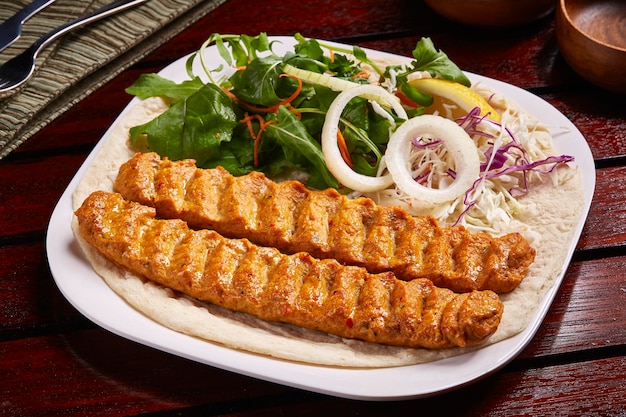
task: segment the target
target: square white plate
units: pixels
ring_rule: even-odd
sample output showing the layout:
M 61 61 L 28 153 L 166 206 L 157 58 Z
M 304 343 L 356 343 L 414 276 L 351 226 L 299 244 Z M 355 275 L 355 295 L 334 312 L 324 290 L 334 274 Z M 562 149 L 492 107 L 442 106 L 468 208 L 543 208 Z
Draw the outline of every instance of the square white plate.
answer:
M 554 139 L 557 151 L 574 156 L 583 175 L 585 204 L 571 241 L 561 274 L 556 279 L 553 287 L 546 292 L 527 328 L 515 336 L 473 352 L 434 362 L 410 366 L 376 369 L 343 369 L 295 363 L 234 350 L 173 331 L 155 322 L 133 309 L 114 293 L 94 271 L 83 255 L 71 230 L 72 211 L 71 196 L 79 181 L 112 130 L 107 132 L 79 170 L 62 196 L 51 217 L 47 235 L 47 253 L 52 274 L 61 292 L 78 311 L 103 328 L 128 339 L 183 357 L 219 368 L 289 386 L 340 397 L 367 400 L 399 400 L 434 395 L 471 383 L 501 368 L 519 354 L 534 336 L 549 308 L 562 281 L 586 219 L 595 188 L 595 169 L 591 152 L 583 136 L 567 118 L 551 105 L 533 94 L 514 86 L 474 74 L 467 74 L 473 82 L 480 81 L 516 101 L 533 114 L 546 126 L 558 126 L 559 130 Z M 178 82 L 187 79 L 185 64 L 187 57 L 183 57 L 162 70 L 159 74 Z M 206 52 L 207 60 L 217 68 L 222 61 L 215 47 L 209 47 Z M 283 45 L 275 51 L 291 50 L 295 39 L 288 37 L 271 37 Z M 410 59 L 367 49 L 368 56 L 376 58 Z M 134 98 L 122 113 L 120 118 L 138 101 Z

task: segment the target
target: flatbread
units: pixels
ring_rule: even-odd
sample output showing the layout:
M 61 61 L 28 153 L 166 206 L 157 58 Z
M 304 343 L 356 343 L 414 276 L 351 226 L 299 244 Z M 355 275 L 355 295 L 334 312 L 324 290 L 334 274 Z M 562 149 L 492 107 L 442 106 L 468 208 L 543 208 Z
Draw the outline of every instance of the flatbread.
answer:
M 572 237 L 584 204 L 581 174 L 576 167 L 564 169 L 556 181 L 545 181 L 540 184 L 533 184 L 532 193 L 520 199 L 523 210 L 509 225 L 510 231 L 519 231 L 537 251 L 536 261 L 531 265 L 528 275 L 514 292 L 500 295 L 505 307 L 501 323 L 496 333 L 481 347 L 434 350 L 401 348 L 346 339 L 283 324 L 270 323 L 250 316 L 192 300 L 118 267 L 101 256 L 97 251 L 82 240 L 78 232 L 76 218 L 72 219 L 74 233 L 88 260 L 98 275 L 102 277 L 112 290 L 138 311 L 155 321 L 173 330 L 232 348 L 285 360 L 328 366 L 360 368 L 392 367 L 425 363 L 469 352 L 519 334 L 527 325 L 542 297 L 562 271 Z M 129 146 L 128 132 L 130 127 L 144 123 L 166 110 L 167 106 L 161 99 L 153 98 L 143 101 L 129 109 L 106 137 L 101 148 L 73 193 L 73 208 L 77 209 L 91 192 L 98 190 L 111 191 L 120 165 L 132 157 L 135 151 Z

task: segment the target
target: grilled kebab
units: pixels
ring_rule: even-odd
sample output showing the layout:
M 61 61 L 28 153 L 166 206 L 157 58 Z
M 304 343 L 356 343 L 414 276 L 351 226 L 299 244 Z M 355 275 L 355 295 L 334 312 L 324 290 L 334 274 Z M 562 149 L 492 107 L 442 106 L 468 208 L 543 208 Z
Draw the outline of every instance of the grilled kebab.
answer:
M 320 260 L 303 251 L 289 256 L 274 248 L 257 246 L 246 239 L 225 238 L 213 230 L 193 230 L 181 219 L 157 219 L 155 209 L 125 199 L 118 193 L 96 191 L 90 195 L 76 212 L 80 233 L 83 239 L 111 261 L 148 279 L 200 300 L 250 314 L 269 321 L 287 323 L 344 337 L 386 344 L 419 348 L 442 348 L 478 345 L 496 331 L 504 308 L 497 294 L 491 291 L 474 291 L 462 294 L 436 287 L 428 279 L 416 279 L 408 282 L 397 279 L 391 272 L 372 274 L 360 267 L 343 265 L 335 260 Z
M 261 173 L 255 172 L 236 178 L 222 168 L 198 169 L 193 160 L 171 161 L 154 153 L 139 153 L 121 166 L 113 188 L 126 198 L 156 208 L 159 217 L 183 219 L 193 228 L 214 230 L 227 237 L 248 239 L 256 244 L 276 248 L 286 253 L 307 252 L 318 258 L 333 258 L 344 264 L 361 266 L 373 273 L 392 271 L 400 279 L 428 278 L 437 286 L 460 292 L 488 289 L 498 293 L 510 292 L 522 281 L 535 257 L 535 251 L 519 233 L 511 233 L 497 238 L 485 232 L 472 233 L 462 226 L 442 228 L 433 217 L 414 217 L 400 207 L 380 207 L 368 198 L 349 199 L 333 189 L 313 191 L 296 181 L 274 182 Z

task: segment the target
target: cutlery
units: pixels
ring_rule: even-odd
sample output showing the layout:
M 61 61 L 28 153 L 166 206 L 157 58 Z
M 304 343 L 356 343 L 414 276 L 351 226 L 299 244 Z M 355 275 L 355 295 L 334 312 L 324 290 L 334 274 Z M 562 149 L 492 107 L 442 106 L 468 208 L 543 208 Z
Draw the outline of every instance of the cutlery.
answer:
M 41 50 L 53 41 L 71 31 L 75 29 L 108 16 L 122 11 L 140 4 L 147 2 L 149 0 L 117 0 L 103 7 L 64 24 L 44 35 L 23 52 L 0 66 L 0 96 L 5 93 L 18 87 L 27 81 L 33 73 L 35 68 L 37 55 Z
M 20 36 L 24 22 L 44 8 L 56 0 L 35 0 L 23 8 L 1 24 L 0 25 L 0 52 L 16 41 Z

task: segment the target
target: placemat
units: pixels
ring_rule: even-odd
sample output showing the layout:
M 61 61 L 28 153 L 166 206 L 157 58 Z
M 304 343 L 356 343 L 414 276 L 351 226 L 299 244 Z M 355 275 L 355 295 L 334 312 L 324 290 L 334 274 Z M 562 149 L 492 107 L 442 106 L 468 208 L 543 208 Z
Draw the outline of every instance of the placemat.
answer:
M 37 58 L 37 68 L 33 77 L 14 94 L 5 98 L 0 98 L 0 160 L 65 111 L 102 85 L 161 45 L 226 0 L 150 0 L 148 2 L 93 23 L 68 34 L 45 49 Z M 58 0 L 24 23 L 22 36 L 19 40 L 0 54 L 0 64 L 21 52 L 41 36 L 58 26 L 89 11 L 99 8 L 112 0 Z M 5 20 L 26 5 L 31 0 L 2 0 L 0 11 L 0 22 Z

